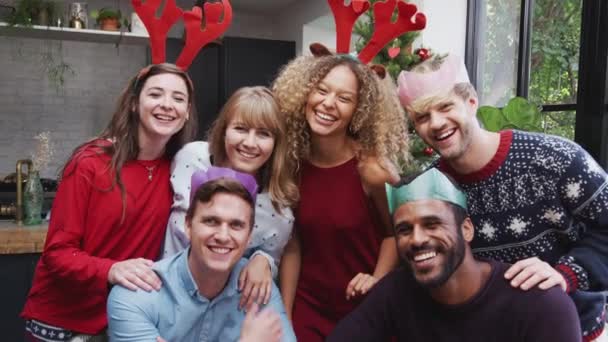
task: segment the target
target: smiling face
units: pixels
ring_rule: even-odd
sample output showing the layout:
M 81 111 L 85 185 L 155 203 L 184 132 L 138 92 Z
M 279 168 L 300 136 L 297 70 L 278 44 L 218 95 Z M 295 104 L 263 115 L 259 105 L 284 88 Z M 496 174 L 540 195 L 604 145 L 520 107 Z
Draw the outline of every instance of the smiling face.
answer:
M 306 119 L 311 130 L 312 135 L 325 136 L 341 136 L 346 134 L 354 113 L 357 107 L 358 99 L 358 89 L 359 87 L 356 75 L 347 65 L 338 65 L 329 72 L 310 93 L 306 104 L 305 111 Z
M 429 106 L 429 108 L 420 112 L 415 112 L 409 111 L 409 116 L 419 136 L 442 157 L 448 160 L 454 160 L 464 156 L 471 143 L 472 139 L 473 131 L 478 128 L 475 117 L 477 109 L 477 99 L 474 97 L 470 97 L 466 100 L 456 94 L 452 93 L 444 99 Z
M 261 127 L 252 127 L 248 125 L 236 115 L 229 123 L 226 129 L 224 141 L 224 147 L 226 152 L 228 167 L 232 168 L 238 171 L 255 175 L 264 164 L 268 161 L 272 154 L 275 142 L 275 138 L 273 134 L 269 129 Z
M 189 258 L 189 264 L 194 273 L 210 275 L 221 277 L 227 277 L 236 263 L 240 260 L 248 244 L 251 232 L 252 224 L 251 220 L 253 211 L 252 205 L 242 198 L 234 194 L 219 192 L 212 195 L 211 199 L 206 202 L 196 201 L 192 216 L 186 219 L 186 234 L 191 242 L 191 250 Z
M 137 106 L 140 124 L 138 129 L 139 133 L 140 143 L 144 143 L 148 141 L 167 140 L 181 129 L 188 118 L 189 104 L 188 89 L 183 78 L 177 75 L 170 73 L 164 73 L 149 77 L 145 82 L 140 93 Z
M 463 230 L 473 229 L 468 218 L 461 224 L 457 223 L 453 210 L 449 204 L 440 200 L 428 199 L 408 202 L 397 208 L 393 215 L 398 250 L 401 257 L 411 269 L 417 282 L 426 287 L 432 288 L 443 285 L 460 266 L 465 256 L 466 249 L 465 238 L 463 234 Z M 473 234 L 466 233 L 467 238 Z

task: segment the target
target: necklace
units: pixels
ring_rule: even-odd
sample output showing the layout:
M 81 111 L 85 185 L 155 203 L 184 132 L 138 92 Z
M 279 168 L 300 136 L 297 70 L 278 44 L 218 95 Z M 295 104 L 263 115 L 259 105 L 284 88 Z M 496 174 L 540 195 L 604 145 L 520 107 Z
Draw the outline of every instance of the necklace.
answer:
M 148 172 L 148 180 L 151 181 L 152 181 L 153 175 L 153 170 L 158 166 L 156 165 L 152 166 L 144 166 L 145 168 Z
M 138 164 L 147 170 L 148 174 L 147 179 L 148 177 L 148 181 L 152 181 L 153 177 L 153 171 L 157 168 L 160 163 L 161 162 L 158 162 L 154 165 L 149 166 L 144 163 L 140 161 L 137 161 L 137 165 Z

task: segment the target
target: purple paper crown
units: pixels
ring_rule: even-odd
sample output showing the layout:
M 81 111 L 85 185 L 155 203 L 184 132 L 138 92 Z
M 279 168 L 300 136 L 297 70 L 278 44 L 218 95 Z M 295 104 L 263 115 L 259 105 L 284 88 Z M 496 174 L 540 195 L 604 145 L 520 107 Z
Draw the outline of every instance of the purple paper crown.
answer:
M 212 166 L 205 171 L 203 169 L 192 174 L 191 181 L 191 187 L 190 200 L 192 201 L 196 192 L 200 186 L 210 181 L 224 178 L 234 180 L 238 182 L 245 187 L 250 194 L 255 203 L 258 186 L 256 180 L 252 175 L 239 172 L 229 168 L 217 167 Z

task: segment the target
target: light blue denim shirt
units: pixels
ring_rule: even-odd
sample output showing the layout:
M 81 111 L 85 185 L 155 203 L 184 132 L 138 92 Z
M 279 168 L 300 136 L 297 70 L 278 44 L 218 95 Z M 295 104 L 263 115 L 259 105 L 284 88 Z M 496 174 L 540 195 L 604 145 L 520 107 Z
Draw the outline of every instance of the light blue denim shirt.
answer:
M 237 341 L 240 336 L 241 327 L 245 317 L 245 312 L 238 309 L 240 294 L 238 290 L 238 278 L 241 270 L 247 263 L 246 259 L 240 260 L 235 266 L 225 287 L 220 294 L 210 301 L 199 293 L 188 266 L 189 248 L 171 257 L 160 261 L 153 266 L 163 283 L 160 291 L 147 292 L 143 290 L 131 291 L 120 286 L 114 286 L 108 298 L 108 333 L 111 341 L 138 341 L 155 342 L 158 335 L 170 342 L 179 341 Z M 273 284 L 271 299 L 266 307 L 272 309 L 280 315 L 283 329 L 283 341 L 296 341 L 295 335 L 288 319 L 277 287 Z

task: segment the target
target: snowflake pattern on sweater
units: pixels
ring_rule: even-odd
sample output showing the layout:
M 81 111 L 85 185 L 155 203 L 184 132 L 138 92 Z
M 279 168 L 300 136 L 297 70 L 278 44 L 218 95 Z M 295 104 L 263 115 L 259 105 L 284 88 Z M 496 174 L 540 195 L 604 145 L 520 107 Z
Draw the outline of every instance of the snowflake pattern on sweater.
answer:
M 569 287 L 568 291 L 601 291 L 606 289 L 608 284 L 608 176 L 589 154 L 576 144 L 563 138 L 541 134 L 516 131 L 503 131 L 497 154 L 489 164 L 480 171 L 467 175 L 459 175 L 443 161 L 438 161 L 439 168 L 453 176 L 467 194 L 470 214 L 476 229 L 475 237 L 471 244 L 475 255 L 509 263 L 535 256 L 551 264 L 564 275 Z M 583 324 L 583 333 L 590 334 L 603 323 Z

